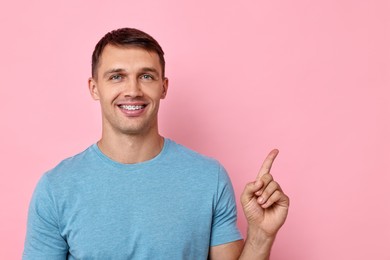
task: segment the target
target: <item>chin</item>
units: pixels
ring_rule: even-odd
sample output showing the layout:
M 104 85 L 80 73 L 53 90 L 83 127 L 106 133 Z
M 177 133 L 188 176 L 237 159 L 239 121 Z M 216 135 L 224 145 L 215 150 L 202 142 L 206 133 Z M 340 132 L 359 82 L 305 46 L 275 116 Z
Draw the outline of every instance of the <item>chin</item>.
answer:
M 127 127 L 123 128 L 120 130 L 123 134 L 132 135 L 144 135 L 150 132 L 152 128 L 144 125 L 145 126 L 139 126 Z

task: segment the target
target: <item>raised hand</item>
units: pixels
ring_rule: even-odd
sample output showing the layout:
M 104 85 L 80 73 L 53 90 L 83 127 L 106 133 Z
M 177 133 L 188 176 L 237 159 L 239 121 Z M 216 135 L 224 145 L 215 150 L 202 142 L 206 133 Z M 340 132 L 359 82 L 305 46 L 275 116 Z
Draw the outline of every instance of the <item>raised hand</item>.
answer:
M 261 167 L 255 181 L 247 184 L 241 196 L 241 202 L 248 224 L 249 231 L 262 232 L 262 235 L 268 237 L 275 237 L 277 232 L 285 221 L 288 213 L 289 204 L 289 200 L 288 196 L 284 194 L 279 184 L 273 180 L 273 177 L 270 173 L 272 165 L 279 151 L 275 149 L 268 154 Z

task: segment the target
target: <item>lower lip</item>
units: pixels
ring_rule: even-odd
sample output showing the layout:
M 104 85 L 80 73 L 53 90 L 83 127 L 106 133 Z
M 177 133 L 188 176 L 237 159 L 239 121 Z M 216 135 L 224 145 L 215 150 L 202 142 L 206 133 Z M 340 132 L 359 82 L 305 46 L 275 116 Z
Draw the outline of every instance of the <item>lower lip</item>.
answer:
M 126 116 L 131 117 L 136 117 L 141 116 L 144 112 L 146 107 L 140 108 L 142 109 L 134 110 L 127 110 L 122 108 L 118 106 L 118 107 L 122 113 L 124 113 Z

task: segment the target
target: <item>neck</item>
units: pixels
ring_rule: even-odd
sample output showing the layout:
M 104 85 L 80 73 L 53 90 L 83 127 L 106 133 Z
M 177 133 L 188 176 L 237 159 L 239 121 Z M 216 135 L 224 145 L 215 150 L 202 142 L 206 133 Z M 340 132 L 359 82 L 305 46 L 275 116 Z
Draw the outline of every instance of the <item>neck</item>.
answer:
M 145 136 L 141 135 L 125 135 L 105 136 L 103 132 L 102 138 L 98 142 L 98 146 L 101 151 L 107 156 L 111 159 L 118 162 L 126 164 L 132 164 L 146 161 L 151 159 L 157 156 L 161 151 L 163 147 L 164 143 L 164 138 L 157 133 L 150 135 Z

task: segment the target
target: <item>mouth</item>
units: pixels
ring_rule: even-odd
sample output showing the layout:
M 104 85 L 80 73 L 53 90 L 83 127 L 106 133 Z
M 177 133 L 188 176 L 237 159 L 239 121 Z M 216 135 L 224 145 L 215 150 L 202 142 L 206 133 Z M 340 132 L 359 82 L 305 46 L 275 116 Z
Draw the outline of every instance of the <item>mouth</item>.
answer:
M 127 111 L 135 111 L 140 110 L 146 107 L 146 105 L 119 105 L 120 108 Z
M 142 115 L 143 115 L 146 110 L 147 104 L 143 103 L 134 104 L 130 104 L 126 103 L 128 104 L 118 104 L 118 107 L 122 112 L 125 116 L 130 117 L 138 117 Z

